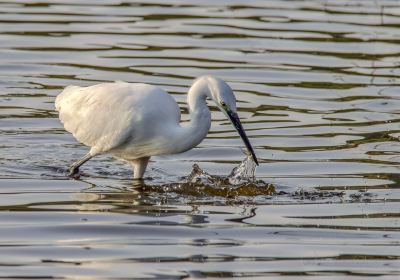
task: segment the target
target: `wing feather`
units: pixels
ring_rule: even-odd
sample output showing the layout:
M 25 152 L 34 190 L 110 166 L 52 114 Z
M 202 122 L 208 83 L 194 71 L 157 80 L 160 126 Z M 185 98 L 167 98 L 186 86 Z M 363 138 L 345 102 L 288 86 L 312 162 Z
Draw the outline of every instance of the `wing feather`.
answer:
M 124 109 L 127 105 L 130 93 L 126 83 L 115 83 L 101 84 L 89 87 L 68 86 L 56 99 L 55 103 L 57 111 L 59 111 L 59 117 L 65 128 L 68 131 L 79 141 L 84 144 L 92 147 L 91 153 L 95 154 L 108 151 L 122 144 L 127 138 L 132 136 L 131 120 L 134 115 L 132 108 L 129 110 Z
M 65 128 L 80 142 L 93 148 L 89 152 L 93 155 L 109 151 L 126 143 L 140 147 L 156 139 L 161 131 L 165 130 L 165 124 L 178 124 L 180 120 L 180 111 L 175 99 L 160 88 L 145 84 L 134 84 L 122 82 L 100 84 L 88 87 L 68 86 L 56 99 L 55 104 L 59 117 Z

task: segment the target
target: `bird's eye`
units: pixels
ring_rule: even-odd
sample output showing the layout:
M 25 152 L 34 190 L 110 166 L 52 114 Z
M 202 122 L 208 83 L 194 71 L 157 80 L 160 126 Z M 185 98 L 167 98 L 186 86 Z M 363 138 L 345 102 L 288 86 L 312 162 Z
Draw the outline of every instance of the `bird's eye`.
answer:
M 220 103 L 222 107 L 226 107 L 226 103 L 222 101 Z

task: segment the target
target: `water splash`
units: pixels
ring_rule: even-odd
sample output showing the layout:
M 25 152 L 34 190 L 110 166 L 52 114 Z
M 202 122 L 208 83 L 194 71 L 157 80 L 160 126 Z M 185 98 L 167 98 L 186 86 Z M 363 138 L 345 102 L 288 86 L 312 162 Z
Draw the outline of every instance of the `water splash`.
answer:
M 227 177 L 223 177 L 212 175 L 203 170 L 196 164 L 193 165 L 193 168 L 190 174 L 185 181 L 188 183 L 199 183 L 213 185 L 217 186 L 226 185 L 240 185 L 248 183 L 255 183 L 255 173 L 256 165 L 251 156 L 247 156 L 241 163 L 239 166 L 235 167 Z
M 261 180 L 256 180 L 255 175 L 255 168 L 256 164 L 253 162 L 252 158 L 248 156 L 242 161 L 240 165 L 234 168 L 229 176 L 220 176 L 212 175 L 203 170 L 195 163 L 191 172 L 184 183 L 179 183 L 178 187 L 174 190 L 183 193 L 190 194 L 197 197 L 205 196 L 207 197 L 214 196 L 237 199 L 239 197 L 252 197 L 260 195 L 271 195 L 275 193 L 275 186 L 268 184 Z
M 241 163 L 238 167 L 234 168 L 231 173 L 227 178 L 228 178 L 230 184 L 235 185 L 246 183 L 249 183 L 257 181 L 256 180 L 255 176 L 256 164 L 253 159 L 249 154 Z
M 234 168 L 229 176 L 220 176 L 212 175 L 202 169 L 196 164 L 194 164 L 191 172 L 186 178 L 184 182 L 176 183 L 171 183 L 160 186 L 145 185 L 142 190 L 147 192 L 162 193 L 170 199 L 177 199 L 182 198 L 185 202 L 188 196 L 197 200 L 206 199 L 207 203 L 218 203 L 219 205 L 229 203 L 233 201 L 241 203 L 250 199 L 252 201 L 255 196 L 270 196 L 276 193 L 275 188 L 272 184 L 268 184 L 261 180 L 256 180 L 255 175 L 255 164 L 250 157 L 246 157 L 238 166 Z
M 186 179 L 186 183 L 209 184 L 207 185 L 219 185 L 225 181 L 223 177 L 220 177 L 214 176 L 201 169 L 197 164 L 193 164 L 192 170 L 188 177 Z

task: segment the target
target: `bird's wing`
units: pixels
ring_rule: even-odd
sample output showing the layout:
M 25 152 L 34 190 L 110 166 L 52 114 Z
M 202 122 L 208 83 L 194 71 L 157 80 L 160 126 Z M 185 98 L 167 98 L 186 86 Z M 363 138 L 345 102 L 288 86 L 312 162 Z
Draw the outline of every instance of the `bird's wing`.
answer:
M 57 96 L 55 103 L 57 111 L 59 111 L 59 117 L 66 130 L 72 133 L 77 140 L 86 145 L 92 147 L 91 153 L 96 154 L 108 151 L 124 143 L 134 133 L 131 124 L 131 119 L 134 115 L 134 108 L 128 107 L 133 100 L 128 100 L 133 96 L 129 89 L 128 83 L 117 82 L 119 83 L 111 83 L 101 84 L 89 87 L 67 86 L 61 94 Z

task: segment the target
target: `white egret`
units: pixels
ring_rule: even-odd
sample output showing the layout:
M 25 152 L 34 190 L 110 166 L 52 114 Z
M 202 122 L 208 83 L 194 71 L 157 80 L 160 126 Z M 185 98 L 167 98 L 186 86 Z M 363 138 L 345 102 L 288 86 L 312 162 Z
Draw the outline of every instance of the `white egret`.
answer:
M 174 98 L 161 88 L 147 84 L 139 83 L 116 82 L 99 84 L 87 87 L 71 86 L 66 87 L 56 98 L 55 105 L 61 121 L 67 131 L 71 132 L 78 141 L 91 147 L 90 151 L 82 158 L 70 166 L 70 177 L 79 172 L 79 167 L 94 156 L 104 153 L 109 153 L 118 158 L 122 158 L 132 164 L 135 179 L 142 178 L 151 156 L 180 153 L 189 150 L 197 145 L 206 137 L 211 125 L 211 114 L 206 102 L 207 98 L 213 100 L 219 108 L 231 121 L 258 166 L 258 161 L 237 115 L 236 100 L 232 90 L 227 83 L 218 78 L 210 76 L 204 76 L 197 79 L 189 90 L 187 99 L 191 120 L 185 124 L 180 124 L 180 109 Z

